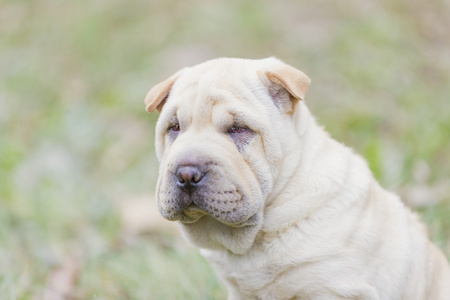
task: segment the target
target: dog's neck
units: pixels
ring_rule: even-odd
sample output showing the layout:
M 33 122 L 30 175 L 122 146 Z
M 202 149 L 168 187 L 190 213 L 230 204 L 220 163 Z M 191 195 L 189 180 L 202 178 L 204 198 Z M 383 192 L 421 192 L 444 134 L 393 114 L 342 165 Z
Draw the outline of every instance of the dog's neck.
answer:
M 265 208 L 264 215 L 264 223 L 261 230 L 265 234 L 279 232 L 290 226 L 297 224 L 302 220 L 311 216 L 318 210 L 325 206 L 324 202 L 334 198 L 332 196 L 340 192 L 345 182 L 355 190 L 351 193 L 366 193 L 372 175 L 365 162 L 349 148 L 332 139 L 326 131 L 318 125 L 304 103 L 299 103 L 294 116 L 297 139 L 296 144 L 298 148 L 292 150 L 285 155 L 282 170 L 275 186 L 274 191 Z M 359 165 L 359 175 L 352 174 L 355 165 Z M 349 197 L 349 201 L 355 197 Z

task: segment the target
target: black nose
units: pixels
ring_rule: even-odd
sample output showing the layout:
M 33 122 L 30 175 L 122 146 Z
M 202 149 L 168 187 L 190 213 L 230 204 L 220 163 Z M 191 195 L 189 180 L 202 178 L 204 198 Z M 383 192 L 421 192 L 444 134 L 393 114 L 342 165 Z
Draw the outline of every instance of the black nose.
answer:
M 178 180 L 178 185 L 183 188 L 190 190 L 199 183 L 202 179 L 204 175 L 199 169 L 198 167 L 192 166 L 183 166 L 178 168 L 176 172 L 176 176 Z

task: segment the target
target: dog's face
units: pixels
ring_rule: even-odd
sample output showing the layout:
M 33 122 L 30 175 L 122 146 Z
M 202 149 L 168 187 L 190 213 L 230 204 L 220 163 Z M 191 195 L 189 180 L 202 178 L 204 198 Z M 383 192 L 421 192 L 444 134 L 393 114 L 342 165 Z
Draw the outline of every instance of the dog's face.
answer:
M 156 194 L 160 213 L 168 220 L 180 220 L 189 238 L 201 247 L 217 248 L 219 244 L 235 252 L 241 252 L 248 242 L 238 241 L 250 233 L 253 237 L 263 222 L 263 211 L 280 171 L 284 145 L 292 130 L 284 127 L 290 120 L 296 101 L 303 98 L 310 80 L 301 72 L 290 67 L 275 59 L 271 58 L 259 61 L 235 59 L 218 59 L 181 71 L 152 89 L 146 97 L 147 110 L 152 111 L 157 108 L 161 113 L 156 126 L 156 151 L 161 164 Z

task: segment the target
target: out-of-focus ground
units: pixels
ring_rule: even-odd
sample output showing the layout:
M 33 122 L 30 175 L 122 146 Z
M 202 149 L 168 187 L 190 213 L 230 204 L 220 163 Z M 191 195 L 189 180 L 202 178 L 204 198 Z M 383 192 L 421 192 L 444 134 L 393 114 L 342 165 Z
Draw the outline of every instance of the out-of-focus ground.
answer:
M 403 195 L 406 202 L 418 211 L 428 226 L 431 239 L 450 256 L 450 40 L 448 36 L 450 6 L 447 1 L 300 1 L 117 1 L 0 0 L 0 299 L 225 299 L 225 291 L 208 265 L 198 253 L 179 238 L 176 226 L 160 219 L 152 199 L 158 169 L 153 143 L 156 114 L 146 114 L 142 98 L 151 87 L 180 68 L 221 56 L 256 58 L 276 56 L 307 73 L 313 81 L 306 101 L 317 118 L 335 138 L 352 147 L 367 159 L 373 172 L 383 186 Z

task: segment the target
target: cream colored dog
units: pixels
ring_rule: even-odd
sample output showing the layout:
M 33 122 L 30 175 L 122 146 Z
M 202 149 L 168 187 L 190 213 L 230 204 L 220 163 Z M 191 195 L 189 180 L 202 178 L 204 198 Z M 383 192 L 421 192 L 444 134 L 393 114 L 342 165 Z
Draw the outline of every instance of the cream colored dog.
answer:
M 150 90 L 145 100 L 149 113 L 157 108 L 161 113 L 156 128 L 156 152 L 161 164 L 156 194 L 160 212 L 166 219 L 180 222 L 183 234 L 190 241 L 202 249 L 202 253 L 212 264 L 227 286 L 230 299 L 399 299 L 450 300 L 450 268 L 444 256 L 429 240 L 423 226 L 397 196 L 381 188 L 372 175 L 365 161 L 350 149 L 332 139 L 314 120 L 303 100 L 310 81 L 304 73 L 274 58 L 255 60 L 221 58 L 182 70 Z

